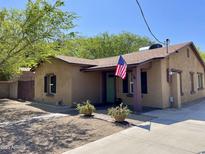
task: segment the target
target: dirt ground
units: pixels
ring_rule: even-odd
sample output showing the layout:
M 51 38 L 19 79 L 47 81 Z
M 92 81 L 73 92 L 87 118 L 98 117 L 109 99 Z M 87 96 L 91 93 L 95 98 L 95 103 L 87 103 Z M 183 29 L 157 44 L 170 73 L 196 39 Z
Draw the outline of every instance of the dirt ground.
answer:
M 28 103 L 9 100 L 0 100 L 0 153 L 42 153 L 61 153 L 99 139 L 112 134 L 120 131 L 127 128 L 128 126 L 121 125 L 93 118 L 85 118 L 78 115 L 69 115 L 56 117 L 52 117 L 47 119 L 32 119 L 32 117 L 53 114 L 44 111 L 38 108 L 33 107 Z M 12 122 L 16 122 L 11 124 L 3 124 L 6 122 Z M 25 121 L 19 121 L 19 120 L 28 119 Z
M 47 114 L 45 113 L 48 113 L 40 109 L 33 107 L 29 105 L 31 103 L 27 102 L 22 102 L 6 99 L 0 99 L 0 123 L 11 121 L 16 121 L 31 117 Z

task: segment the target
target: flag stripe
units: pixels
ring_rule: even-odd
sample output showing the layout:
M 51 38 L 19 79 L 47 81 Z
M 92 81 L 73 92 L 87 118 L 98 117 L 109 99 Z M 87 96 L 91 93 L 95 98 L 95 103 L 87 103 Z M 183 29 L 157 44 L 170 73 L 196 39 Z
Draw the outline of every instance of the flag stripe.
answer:
M 127 67 L 127 65 L 125 61 L 122 56 L 120 56 L 118 62 L 117 67 L 116 65 L 116 70 L 115 75 L 121 77 L 123 79 L 125 79 L 126 75 Z

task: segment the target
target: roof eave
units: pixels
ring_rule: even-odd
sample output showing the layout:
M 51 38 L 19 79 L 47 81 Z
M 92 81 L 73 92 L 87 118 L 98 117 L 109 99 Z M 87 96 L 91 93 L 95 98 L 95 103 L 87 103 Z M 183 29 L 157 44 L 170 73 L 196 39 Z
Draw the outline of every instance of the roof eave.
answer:
M 90 68 L 85 68 L 81 69 L 81 71 L 88 72 L 97 71 L 112 70 L 116 68 L 116 66 L 109 66 L 107 67 L 93 68 L 88 67 Z M 128 64 L 127 66 L 129 66 L 126 68 L 134 68 L 134 67 L 143 65 L 156 60 L 164 59 L 166 57 L 162 56 L 164 57 L 158 57 L 147 60 L 139 63 Z

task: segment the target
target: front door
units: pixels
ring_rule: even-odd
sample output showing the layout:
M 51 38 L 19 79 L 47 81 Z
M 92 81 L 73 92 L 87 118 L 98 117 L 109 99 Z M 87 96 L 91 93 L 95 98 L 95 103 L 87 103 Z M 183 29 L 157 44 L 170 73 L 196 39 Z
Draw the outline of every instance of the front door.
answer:
M 115 75 L 112 73 L 107 73 L 106 76 L 106 102 L 110 103 L 114 103 L 115 101 Z

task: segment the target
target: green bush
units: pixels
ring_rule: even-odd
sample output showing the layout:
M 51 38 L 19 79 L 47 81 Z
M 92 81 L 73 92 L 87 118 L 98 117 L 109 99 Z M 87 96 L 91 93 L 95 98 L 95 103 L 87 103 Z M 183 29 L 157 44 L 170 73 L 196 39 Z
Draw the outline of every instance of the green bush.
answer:
M 114 117 L 115 121 L 119 122 L 123 122 L 128 116 L 131 112 L 128 108 L 127 106 L 123 105 L 123 103 L 120 104 L 120 105 L 114 108 L 115 107 L 113 107 L 109 109 L 108 110 L 108 115 L 110 115 L 113 119 Z
M 93 106 L 89 100 L 85 101 L 87 102 L 83 102 L 83 104 L 77 104 L 77 109 L 81 115 L 82 114 L 83 114 L 87 116 L 91 116 L 94 111 L 95 111 L 95 107 Z

